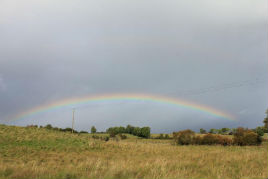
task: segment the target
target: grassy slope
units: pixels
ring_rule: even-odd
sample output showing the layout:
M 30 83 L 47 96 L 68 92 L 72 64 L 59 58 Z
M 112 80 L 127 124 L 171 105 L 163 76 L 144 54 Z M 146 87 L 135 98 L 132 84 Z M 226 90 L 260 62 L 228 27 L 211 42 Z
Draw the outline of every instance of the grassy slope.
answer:
M 164 140 L 138 139 L 134 137 L 121 141 L 110 141 L 106 142 L 92 139 L 89 134 L 82 134 L 80 135 L 42 129 L 15 127 L 0 125 L 0 178 L 214 178 L 267 178 L 268 174 L 267 163 L 268 148 L 267 143 L 261 146 L 243 147 L 232 146 L 228 147 L 218 146 L 174 146 L 170 140 Z

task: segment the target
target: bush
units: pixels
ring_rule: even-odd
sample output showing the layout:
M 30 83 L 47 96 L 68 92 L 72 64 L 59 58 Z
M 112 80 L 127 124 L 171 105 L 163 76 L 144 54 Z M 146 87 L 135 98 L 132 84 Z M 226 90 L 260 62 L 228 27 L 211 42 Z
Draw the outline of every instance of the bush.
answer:
M 112 138 L 116 136 L 116 132 L 115 134 L 113 131 L 109 133 L 110 137 L 112 137 Z
M 193 143 L 196 145 L 215 145 L 219 144 L 224 146 L 231 145 L 232 145 L 232 139 L 231 139 L 227 137 L 223 137 L 219 135 L 215 134 L 207 133 L 209 134 L 204 135 L 203 137 L 199 136 L 200 135 L 194 137 Z
M 194 144 L 195 133 L 191 130 L 187 129 L 189 130 L 184 130 L 179 132 L 175 132 L 173 133 L 173 137 L 176 143 L 180 145 L 185 145 Z
M 199 136 L 195 136 L 193 142 L 193 144 L 197 145 L 201 145 L 202 143 L 202 137 L 198 135 Z
M 100 137 L 96 135 L 92 135 L 92 138 L 95 139 L 100 139 Z
M 229 146 L 233 144 L 233 140 L 231 138 L 225 137 L 221 137 L 218 139 L 219 141 L 218 140 L 219 144 L 223 145 L 224 146 Z
M 36 125 L 28 125 L 25 127 L 30 128 L 38 128 L 38 126 Z
M 246 145 L 259 145 L 258 134 L 252 131 L 250 131 L 246 133 L 244 137 L 245 146 Z
M 123 134 L 119 134 L 119 136 L 122 140 L 127 139 L 127 136 Z
M 238 127 L 234 134 L 234 144 L 237 145 L 241 146 L 250 145 L 260 145 L 262 141 L 260 136 L 256 133 L 251 130 L 245 129 L 240 127 L 239 129 Z
M 107 142 L 108 140 L 109 142 L 109 136 L 108 136 L 101 137 L 101 140 L 103 140 Z
M 201 144 L 206 145 L 213 145 L 221 143 L 219 142 L 219 138 L 220 139 L 217 135 L 209 133 L 210 134 L 205 134 L 207 135 L 203 136 Z

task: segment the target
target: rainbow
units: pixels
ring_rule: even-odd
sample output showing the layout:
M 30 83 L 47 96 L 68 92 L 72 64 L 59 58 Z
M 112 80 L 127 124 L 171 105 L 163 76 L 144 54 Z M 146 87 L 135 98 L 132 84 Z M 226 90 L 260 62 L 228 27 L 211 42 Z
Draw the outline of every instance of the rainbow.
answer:
M 156 95 L 138 94 L 106 94 L 102 95 L 88 96 L 76 98 L 72 98 L 61 100 L 54 102 L 38 106 L 26 111 L 19 114 L 15 116 L 12 120 L 17 120 L 26 118 L 37 114 L 42 113 L 61 108 L 70 106 L 71 107 L 75 107 L 76 105 L 87 104 L 96 102 L 115 101 L 123 100 L 140 102 L 143 101 L 158 103 L 162 103 L 171 105 L 175 105 L 175 106 L 188 108 L 197 111 L 203 112 L 209 114 L 218 118 L 222 118 L 230 120 L 235 120 L 235 118 L 231 115 L 227 113 L 207 106 L 193 103 L 193 102 L 184 101 L 177 98 L 173 98 Z

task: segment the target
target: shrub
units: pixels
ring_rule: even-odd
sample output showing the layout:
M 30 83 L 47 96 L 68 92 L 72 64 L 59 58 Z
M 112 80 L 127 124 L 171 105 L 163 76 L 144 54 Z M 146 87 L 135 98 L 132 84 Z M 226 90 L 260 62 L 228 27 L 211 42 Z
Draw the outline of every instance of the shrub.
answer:
M 101 137 L 101 140 L 103 140 L 107 142 L 108 140 L 109 142 L 109 136 L 108 136 Z
M 252 131 L 248 131 L 248 133 L 247 131 L 244 137 L 244 139 L 245 145 L 259 145 L 258 134 Z
M 194 141 L 193 143 L 197 145 L 215 145 L 219 144 L 224 146 L 231 145 L 232 145 L 232 139 L 227 137 L 225 137 L 215 134 L 207 133 L 209 134 L 204 135 L 203 137 L 199 136 L 200 135 L 194 137 Z
M 229 146 L 233 144 L 233 140 L 231 138 L 225 137 L 221 137 L 218 139 L 219 141 L 218 140 L 219 144 L 223 145 L 224 146 Z
M 173 137 L 176 143 L 182 145 L 186 145 L 193 144 L 194 142 L 195 133 L 191 130 L 187 129 L 189 130 L 184 130 L 179 132 L 175 132 L 173 133 Z
M 193 144 L 197 145 L 201 145 L 202 143 L 202 137 L 198 135 L 199 136 L 195 136 L 193 142 Z
M 236 132 L 234 134 L 234 144 L 242 146 L 247 145 L 257 145 L 261 144 L 262 141 L 260 136 L 256 133 L 251 130 L 246 129 L 239 127 L 241 128 L 237 128 Z
M 92 135 L 92 138 L 95 139 L 99 139 L 100 137 L 96 135 Z
M 113 131 L 108 134 L 110 134 L 110 138 L 111 136 L 112 138 L 116 136 L 116 135 Z
M 127 139 L 127 136 L 123 134 L 119 134 L 119 136 L 122 140 Z
M 38 128 L 38 126 L 36 125 L 28 125 L 25 127 L 30 128 Z
M 207 135 L 203 136 L 201 144 L 206 145 L 213 145 L 221 143 L 219 141 L 219 137 L 216 135 L 209 133 L 210 134 L 205 134 Z

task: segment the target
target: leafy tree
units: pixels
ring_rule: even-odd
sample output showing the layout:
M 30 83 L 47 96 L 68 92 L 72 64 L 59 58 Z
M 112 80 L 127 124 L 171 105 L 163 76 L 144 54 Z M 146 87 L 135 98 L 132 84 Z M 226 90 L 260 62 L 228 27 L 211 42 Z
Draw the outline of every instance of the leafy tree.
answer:
M 127 125 L 126 129 L 126 133 L 133 134 L 134 128 L 133 126 L 129 125 Z
M 120 126 L 118 129 L 118 133 L 123 134 L 121 133 L 126 133 L 126 131 L 125 127 Z
M 97 132 L 97 130 L 94 125 L 93 127 L 92 125 L 91 130 L 92 135 L 93 134 Z
M 222 128 L 221 130 L 221 134 L 228 134 L 230 130 L 229 128 Z
M 133 135 L 138 136 L 140 136 L 141 130 L 139 127 L 135 127 L 133 131 Z
M 264 134 L 264 127 L 257 127 L 255 130 L 255 131 L 259 136 L 263 136 Z
M 48 124 L 44 127 L 47 129 L 52 129 L 53 128 L 51 124 Z
M 205 129 L 201 128 L 200 131 L 201 134 L 206 134 L 207 133 Z
M 217 132 L 217 129 L 212 129 L 214 128 L 210 129 L 209 133 L 214 134 L 218 133 Z
M 111 127 L 106 130 L 106 132 L 110 134 L 111 137 L 113 137 L 117 135 L 118 134 L 127 133 L 137 136 L 147 138 L 151 137 L 150 136 L 150 128 L 148 127 L 139 128 L 141 127 L 135 127 L 128 125 L 126 128 L 121 126 L 119 127 Z
M 140 136 L 139 134 L 140 137 L 149 138 L 150 136 L 150 127 L 142 127 L 140 130 Z

